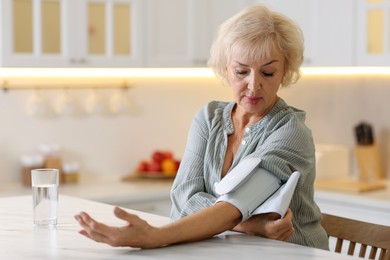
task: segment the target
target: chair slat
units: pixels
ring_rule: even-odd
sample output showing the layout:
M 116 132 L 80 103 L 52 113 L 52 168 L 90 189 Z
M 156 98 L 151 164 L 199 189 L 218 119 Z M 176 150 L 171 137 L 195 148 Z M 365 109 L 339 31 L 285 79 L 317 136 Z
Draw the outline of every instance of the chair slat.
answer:
M 385 249 L 380 249 L 379 259 L 385 259 L 386 251 Z
M 335 248 L 335 252 L 340 253 L 341 253 L 343 241 L 343 239 L 337 238 L 336 246 Z
M 349 241 L 348 254 L 353 256 L 357 244 L 361 245 L 359 252 L 359 257 L 366 257 L 367 249 L 369 246 L 371 249 L 368 258 L 375 259 L 376 255 L 381 260 L 390 260 L 390 226 L 380 225 L 336 216 L 327 214 L 323 214 L 323 218 L 321 223 L 327 233 L 328 237 L 333 237 L 337 238 L 335 252 L 341 253 L 343 241 Z
M 359 253 L 359 257 L 365 257 L 366 251 L 367 249 L 367 245 L 363 244 L 362 243 Z
M 383 260 L 390 260 L 390 250 L 388 249 L 387 248 L 384 258 L 381 259 Z
M 370 249 L 369 259 L 375 259 L 375 258 L 377 251 L 377 247 L 372 246 L 371 251 Z
M 353 255 L 355 250 L 356 243 L 351 241 L 350 241 L 348 249 L 348 255 Z

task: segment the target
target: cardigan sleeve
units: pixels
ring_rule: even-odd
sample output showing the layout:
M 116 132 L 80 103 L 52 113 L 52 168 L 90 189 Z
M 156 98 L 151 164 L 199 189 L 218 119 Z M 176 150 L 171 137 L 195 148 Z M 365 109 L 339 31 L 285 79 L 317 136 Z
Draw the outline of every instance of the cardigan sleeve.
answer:
M 315 156 L 314 158 L 315 150 L 311 132 L 306 126 L 303 119 L 305 113 L 296 112 L 294 113 L 282 114 L 274 117 L 265 130 L 262 141 L 259 144 L 257 148 L 250 156 L 261 158 L 260 167 L 265 169 L 274 174 L 283 181 L 287 181 L 292 173 L 296 171 L 300 172 L 301 176 L 296 187 L 300 187 L 303 185 L 308 174 L 315 172 Z M 277 118 L 280 116 L 284 116 L 281 118 Z
M 171 191 L 171 198 L 172 206 L 170 219 L 175 220 L 194 213 L 215 203 L 217 197 L 205 191 L 204 168 L 204 164 L 207 163 L 204 155 L 207 147 L 208 137 L 209 133 L 207 121 L 207 111 L 202 108 L 195 116 L 192 122 L 188 135 L 186 147 L 183 156 L 178 173 L 174 181 Z

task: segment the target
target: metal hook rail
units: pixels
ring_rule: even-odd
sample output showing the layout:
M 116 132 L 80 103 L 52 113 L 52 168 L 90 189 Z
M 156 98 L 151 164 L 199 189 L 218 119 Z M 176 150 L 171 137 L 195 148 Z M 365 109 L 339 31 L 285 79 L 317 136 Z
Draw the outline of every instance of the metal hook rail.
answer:
M 73 83 L 65 84 L 67 83 L 55 84 L 31 84 L 29 87 L 25 84 L 21 84 L 11 83 L 7 80 L 3 80 L 0 85 L 0 89 L 1 89 L 5 92 L 17 90 L 32 90 L 43 89 L 47 90 L 70 89 L 74 90 L 87 89 L 122 89 L 126 90 L 134 87 L 126 80 L 124 80 L 120 83 L 103 83 L 105 82 L 97 83 Z

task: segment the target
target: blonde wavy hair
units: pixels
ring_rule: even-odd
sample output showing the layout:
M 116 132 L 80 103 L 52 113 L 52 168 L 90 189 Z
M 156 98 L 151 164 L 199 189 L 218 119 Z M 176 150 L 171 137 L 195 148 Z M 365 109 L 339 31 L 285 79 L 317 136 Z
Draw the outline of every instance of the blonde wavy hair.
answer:
M 208 65 L 224 83 L 228 83 L 227 76 L 227 67 L 233 54 L 237 54 L 249 60 L 256 60 L 270 57 L 273 50 L 280 52 L 284 56 L 285 72 L 281 84 L 284 87 L 295 83 L 300 78 L 300 67 L 303 61 L 304 43 L 302 31 L 295 22 L 280 13 L 272 11 L 263 5 L 257 5 L 248 7 L 239 13 L 229 19 L 220 26 L 218 34 L 212 45 Z

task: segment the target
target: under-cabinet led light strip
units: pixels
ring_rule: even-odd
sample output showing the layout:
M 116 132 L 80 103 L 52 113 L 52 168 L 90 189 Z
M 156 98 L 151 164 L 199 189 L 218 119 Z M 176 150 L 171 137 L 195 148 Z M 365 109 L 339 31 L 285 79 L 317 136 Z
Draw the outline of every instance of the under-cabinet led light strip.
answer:
M 64 78 L 68 77 L 75 78 L 137 78 L 160 77 L 214 77 L 214 73 L 208 68 L 130 68 L 126 69 L 120 68 L 0 68 L 0 78 L 21 78 L 19 77 L 28 78 Z
M 187 78 L 195 78 L 199 77 L 208 78 L 214 78 L 215 76 L 212 70 L 208 68 L 125 68 L 127 69 L 121 68 L 0 68 L 0 80 L 27 78 L 51 79 L 56 78 L 80 78 L 84 79 L 93 78 L 118 78 L 122 79 L 143 78 L 157 78 L 161 77 L 166 78 L 174 77 Z M 385 75 L 390 75 L 390 67 L 302 67 L 302 75 Z
M 374 67 L 303 67 L 301 70 L 303 75 L 390 75 L 390 67 L 376 67 L 372 66 Z

